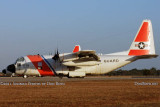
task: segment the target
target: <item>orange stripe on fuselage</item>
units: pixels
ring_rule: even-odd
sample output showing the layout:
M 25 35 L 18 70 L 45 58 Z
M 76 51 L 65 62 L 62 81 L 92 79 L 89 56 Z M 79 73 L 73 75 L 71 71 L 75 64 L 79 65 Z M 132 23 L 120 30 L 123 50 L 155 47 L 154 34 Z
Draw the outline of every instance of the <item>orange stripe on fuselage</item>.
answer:
M 148 22 L 144 22 L 141 28 L 140 27 L 140 31 L 139 31 L 137 36 L 135 40 L 135 42 L 146 42 L 150 40 L 148 38 L 149 34 L 149 27 L 148 29 L 149 25 L 148 27 Z
M 149 54 L 149 50 L 130 50 L 130 51 L 128 55 L 132 55 L 136 56 L 141 55 L 145 55 Z
M 31 55 L 27 56 L 33 64 L 35 67 L 39 72 L 41 76 L 52 76 L 55 74 L 53 72 L 49 67 L 44 61 L 40 55 Z M 42 69 L 38 69 L 38 62 L 42 62 Z

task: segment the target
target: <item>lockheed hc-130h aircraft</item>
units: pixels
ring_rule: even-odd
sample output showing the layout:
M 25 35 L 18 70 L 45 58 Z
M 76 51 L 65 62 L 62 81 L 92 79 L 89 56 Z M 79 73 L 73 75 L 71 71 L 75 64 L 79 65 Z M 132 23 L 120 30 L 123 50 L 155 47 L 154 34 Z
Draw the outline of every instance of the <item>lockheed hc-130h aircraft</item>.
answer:
M 78 77 L 84 77 L 89 74 L 91 75 L 100 74 L 105 74 L 126 65 L 139 59 L 142 59 L 155 58 L 159 55 L 156 55 L 155 50 L 153 34 L 151 21 L 149 20 L 143 20 L 143 21 L 131 45 L 129 49 L 129 50 L 121 52 L 114 53 L 108 54 L 96 54 L 96 51 L 92 50 L 81 50 L 80 46 L 76 45 L 72 53 L 64 53 L 60 54 L 57 48 L 57 52 L 53 55 L 30 55 L 22 57 L 17 59 L 15 63 L 10 65 L 5 69 L 2 72 L 6 74 L 9 73 L 24 76 L 25 79 L 29 76 L 57 76 Z

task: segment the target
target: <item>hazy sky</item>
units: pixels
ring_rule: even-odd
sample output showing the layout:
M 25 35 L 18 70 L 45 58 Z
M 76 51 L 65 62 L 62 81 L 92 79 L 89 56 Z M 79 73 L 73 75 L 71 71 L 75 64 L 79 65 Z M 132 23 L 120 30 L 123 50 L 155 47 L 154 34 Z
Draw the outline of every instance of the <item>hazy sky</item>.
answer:
M 136 34 L 143 19 L 150 19 L 152 22 L 154 34 L 156 49 L 157 54 L 160 54 L 160 0 L 78 0 L 15 0 L 1 0 L 0 3 L 0 70 L 4 69 L 8 65 L 15 62 L 18 57 L 23 56 L 30 54 L 46 54 L 53 53 L 58 46 L 60 53 L 67 52 L 71 52 L 75 44 L 80 44 L 82 49 L 91 49 L 95 50 L 99 53 L 109 53 L 127 50 L 130 46 Z M 160 69 L 160 59 L 159 57 L 155 59 L 140 60 L 133 63 L 124 67 L 124 69 L 143 68 L 148 68 L 155 67 Z

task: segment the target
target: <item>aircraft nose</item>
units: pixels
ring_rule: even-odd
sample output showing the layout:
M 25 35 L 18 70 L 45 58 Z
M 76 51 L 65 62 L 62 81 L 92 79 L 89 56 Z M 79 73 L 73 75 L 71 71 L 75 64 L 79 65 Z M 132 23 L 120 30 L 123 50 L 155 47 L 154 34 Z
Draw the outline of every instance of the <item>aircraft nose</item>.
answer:
M 6 69 L 3 69 L 2 72 L 4 74 L 6 74 Z
M 12 64 L 8 66 L 7 69 L 9 71 L 13 73 L 15 73 L 15 66 L 16 65 Z

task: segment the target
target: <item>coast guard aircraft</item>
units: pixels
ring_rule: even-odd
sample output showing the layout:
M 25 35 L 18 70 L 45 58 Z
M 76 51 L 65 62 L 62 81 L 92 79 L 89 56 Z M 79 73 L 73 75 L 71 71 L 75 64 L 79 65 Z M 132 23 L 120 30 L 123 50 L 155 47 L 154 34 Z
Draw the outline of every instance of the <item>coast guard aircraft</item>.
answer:
M 139 59 L 157 58 L 155 57 L 159 56 L 157 54 L 156 56 L 153 36 L 152 25 L 150 20 L 144 20 L 141 25 L 129 49 L 129 50 L 121 52 L 108 54 L 102 54 L 98 55 L 94 50 L 81 50 L 80 46 L 76 45 L 72 53 L 65 53 L 59 54 L 58 49 L 55 55 L 30 55 L 18 58 L 14 64 L 9 65 L 6 69 L 1 72 L 6 73 L 12 72 L 11 73 L 19 75 L 23 75 L 24 77 L 25 78 L 29 76 L 57 76 L 78 77 L 84 77 L 89 74 L 91 75 L 100 74 L 105 74 L 128 64 Z

